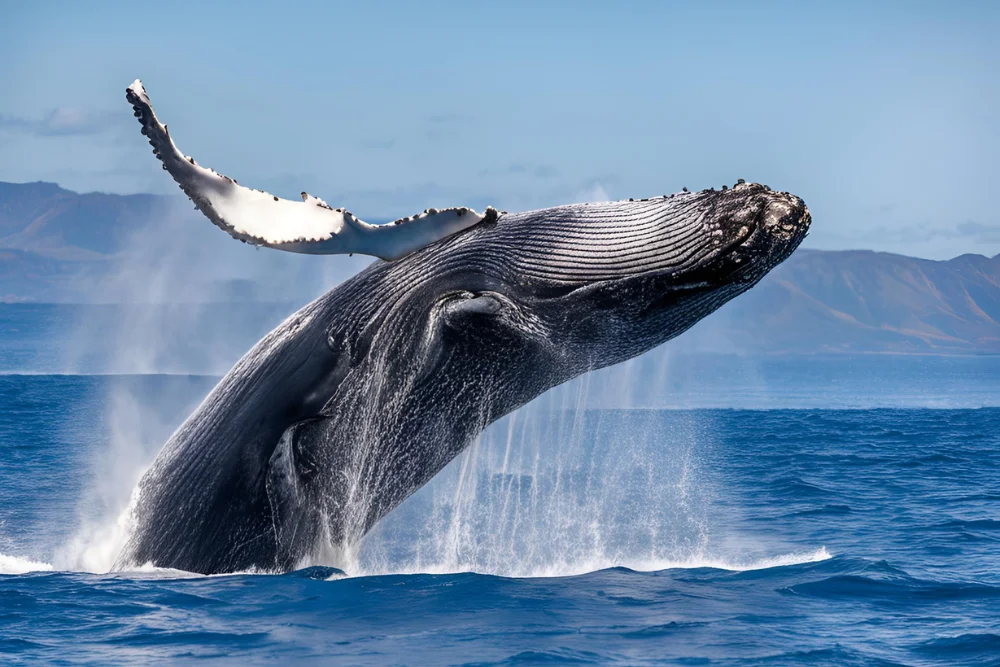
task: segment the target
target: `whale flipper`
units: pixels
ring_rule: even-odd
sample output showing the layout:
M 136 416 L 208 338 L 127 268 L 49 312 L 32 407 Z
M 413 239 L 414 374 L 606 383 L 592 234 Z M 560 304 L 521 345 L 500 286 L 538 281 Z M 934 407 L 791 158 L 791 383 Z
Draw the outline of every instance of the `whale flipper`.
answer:
M 306 254 L 367 254 L 387 260 L 397 259 L 433 242 L 475 225 L 495 212 L 489 208 L 483 215 L 465 207 L 433 209 L 383 225 L 368 224 L 342 208 L 334 209 L 322 200 L 303 193 L 301 202 L 282 199 L 266 192 L 241 186 L 234 179 L 197 164 L 194 159 L 181 153 L 174 143 L 166 127 L 158 120 L 142 83 L 137 79 L 126 90 L 126 97 L 163 166 L 195 204 L 212 222 L 235 238 L 251 244 Z
M 317 506 L 307 492 L 308 479 L 315 468 L 308 460 L 303 460 L 309 453 L 296 446 L 298 431 L 309 426 L 315 419 L 293 425 L 284 432 L 269 461 L 266 479 L 266 488 L 277 545 L 276 558 L 278 569 L 286 570 L 296 567 L 311 545 L 315 544 L 321 525 L 321 516 Z

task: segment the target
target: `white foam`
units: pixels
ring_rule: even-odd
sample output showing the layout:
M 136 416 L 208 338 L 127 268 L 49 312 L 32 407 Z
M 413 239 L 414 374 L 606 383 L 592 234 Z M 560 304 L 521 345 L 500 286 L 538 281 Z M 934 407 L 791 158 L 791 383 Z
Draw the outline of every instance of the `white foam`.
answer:
M 738 572 L 767 569 L 825 561 L 833 557 L 825 546 L 811 551 L 795 552 L 769 557 L 745 560 L 706 556 L 677 559 L 655 559 L 617 562 L 609 559 L 598 558 L 570 563 L 555 563 L 519 572 L 511 576 L 515 578 L 545 578 L 577 576 L 621 566 L 637 572 L 649 572 L 673 569 L 690 569 L 709 568 Z M 115 576 L 142 579 L 148 578 L 155 579 L 201 578 L 205 575 L 146 564 L 126 571 L 114 572 Z M 0 553 L 0 574 L 11 575 L 53 571 L 52 564 Z M 335 574 L 326 580 L 332 581 L 348 577 L 375 576 L 389 574 L 456 574 L 470 571 L 442 564 L 411 568 L 404 567 L 397 571 L 375 572 L 360 571 L 355 574 Z M 272 573 L 259 571 L 246 571 L 209 576 L 267 575 Z M 478 572 L 482 574 L 498 574 L 493 572 Z
M 138 501 L 138 480 L 143 472 L 141 468 L 129 475 L 108 476 L 106 484 L 112 489 L 124 490 L 120 483 L 116 488 L 113 480 L 133 479 L 133 489 L 126 506 L 115 514 L 96 518 L 83 522 L 74 535 L 55 552 L 54 561 L 59 569 L 69 571 L 78 571 L 101 574 L 110 572 L 118 555 L 128 540 L 131 533 L 133 511 Z M 102 482 L 95 477 L 95 486 Z
M 0 553 L 0 574 L 25 574 L 31 572 L 50 571 L 53 569 L 51 564 L 35 561 L 22 557 L 10 556 Z
M 830 559 L 834 556 L 824 546 L 812 551 L 796 552 L 775 556 L 747 560 L 711 557 L 683 559 L 678 561 L 666 560 L 658 560 L 628 564 L 623 564 L 623 566 L 636 571 L 656 571 L 670 569 L 682 569 L 711 568 L 739 572 L 766 569 L 819 562 Z
M 549 578 L 578 576 L 617 567 L 622 567 L 639 572 L 651 572 L 674 569 L 693 569 L 708 568 L 739 572 L 766 569 L 818 562 L 834 557 L 824 546 L 811 551 L 794 552 L 769 557 L 745 559 L 707 555 L 694 555 L 682 558 L 625 559 L 621 560 L 600 556 L 589 559 L 585 558 L 572 562 L 561 562 L 535 566 L 523 569 L 514 566 L 502 572 L 486 571 L 456 567 L 452 563 L 430 564 L 414 567 L 403 567 L 396 571 L 359 571 L 355 576 L 370 576 L 382 574 L 456 574 L 466 572 L 504 576 L 515 578 Z
M 122 570 L 117 570 L 106 573 L 113 576 L 129 579 L 188 579 L 205 578 L 207 575 L 171 568 L 165 568 L 156 566 L 151 563 L 147 563 L 142 565 Z M 238 573 L 241 574 L 250 574 L 248 573 Z

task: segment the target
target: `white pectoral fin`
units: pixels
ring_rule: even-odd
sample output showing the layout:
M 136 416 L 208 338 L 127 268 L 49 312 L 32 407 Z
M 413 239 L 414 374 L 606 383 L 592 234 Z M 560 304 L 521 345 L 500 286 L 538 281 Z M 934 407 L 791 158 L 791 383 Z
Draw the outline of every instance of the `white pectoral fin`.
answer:
M 303 192 L 301 202 L 282 199 L 266 192 L 241 186 L 233 179 L 201 166 L 178 150 L 165 126 L 157 118 L 143 85 L 137 80 L 126 89 L 126 96 L 142 126 L 142 133 L 147 137 L 162 165 L 201 211 L 216 225 L 235 238 L 251 244 L 308 254 L 337 254 L 358 253 L 393 260 L 471 226 L 496 213 L 492 208 L 482 215 L 469 208 L 429 209 L 422 213 L 381 225 L 367 224 L 342 208 L 334 209 L 321 200 Z

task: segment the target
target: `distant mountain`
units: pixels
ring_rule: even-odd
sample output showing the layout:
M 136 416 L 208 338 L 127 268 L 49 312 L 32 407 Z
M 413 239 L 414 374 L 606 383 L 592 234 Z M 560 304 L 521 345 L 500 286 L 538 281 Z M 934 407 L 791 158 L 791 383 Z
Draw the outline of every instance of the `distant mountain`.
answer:
M 172 198 L 142 194 L 125 196 L 99 193 L 80 194 L 63 189 L 53 183 L 41 182 L 18 184 L 0 182 L 0 245 L 26 251 L 43 256 L 66 260 L 93 260 L 117 253 L 137 220 L 147 221 L 166 210 Z
M 37 301 L 65 301 L 65 295 L 73 293 L 72 286 L 79 273 L 92 270 L 92 262 L 69 262 L 18 249 L 0 247 L 0 302 Z
M 720 336 L 735 349 L 763 353 L 816 352 L 1000 353 L 1000 256 L 963 255 L 948 261 L 935 261 L 869 251 L 822 251 L 801 249 L 748 293 L 730 303 L 711 321 L 711 332 Z
M 19 184 L 0 182 L 0 301 L 62 301 L 83 299 L 74 286 L 78 281 L 106 272 L 113 258 L 122 248 L 124 241 L 134 230 L 135 220 L 149 221 L 168 208 L 170 198 L 152 195 L 135 195 L 123 196 L 98 193 L 80 194 L 63 189 L 53 183 L 39 182 Z
M 751 290 L 697 326 L 698 335 L 680 338 L 679 349 L 747 354 L 846 353 L 1000 354 L 1000 256 L 964 255 L 948 261 L 934 261 L 869 251 L 824 251 L 801 249 Z M 213 268 L 210 277 L 188 276 L 183 290 L 177 274 L 191 269 L 175 266 L 155 276 L 177 300 L 285 300 L 304 303 L 306 297 L 287 286 L 305 284 L 306 269 L 323 272 L 332 264 L 323 258 L 301 259 L 278 253 L 242 254 L 239 259 L 252 261 L 257 274 L 225 272 L 236 246 L 184 206 L 181 198 L 144 195 L 77 194 L 47 182 L 20 184 L 0 183 L 0 301 L 80 302 L 116 300 L 103 277 L 121 272 L 122 263 L 136 264 L 135 232 L 146 228 L 152 244 L 139 259 L 138 264 L 156 264 L 167 247 L 178 243 L 160 244 L 159 239 L 182 237 L 192 241 L 184 253 L 202 252 L 190 263 Z M 162 226 L 181 209 L 183 226 L 172 232 Z M 336 281 L 325 274 L 320 289 Z M 204 288 L 211 279 L 217 289 Z

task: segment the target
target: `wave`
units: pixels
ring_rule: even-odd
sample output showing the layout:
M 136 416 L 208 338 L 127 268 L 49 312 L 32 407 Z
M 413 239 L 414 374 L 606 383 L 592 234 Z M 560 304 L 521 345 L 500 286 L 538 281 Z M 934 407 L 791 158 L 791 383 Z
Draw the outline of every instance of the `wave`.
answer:
M 752 664 L 801 665 L 836 665 L 840 666 L 859 665 L 874 665 L 882 667 L 900 667 L 898 663 L 883 660 L 858 650 L 838 645 L 831 648 L 825 648 L 787 651 L 782 653 L 756 658 Z
M 768 569 L 820 562 L 834 557 L 824 546 L 811 551 L 795 552 L 768 557 L 749 559 L 745 559 L 700 555 L 679 559 L 661 558 L 645 559 L 601 560 L 545 566 L 536 569 L 515 578 L 562 577 L 577 576 L 617 568 L 622 568 L 638 572 L 654 572 L 679 569 L 714 569 L 735 572 L 742 572 Z M 435 574 L 454 574 L 459 572 L 451 571 L 440 571 Z
M 972 656 L 989 655 L 996 656 L 1000 649 L 1000 635 L 993 633 L 970 633 L 951 637 L 943 637 L 925 641 L 914 648 L 919 652 L 938 657 L 956 659 L 960 656 Z
M 362 567 L 354 573 L 342 575 L 352 577 L 431 574 L 437 575 L 465 574 L 469 573 L 515 579 L 554 578 L 573 577 L 615 569 L 624 569 L 636 572 L 658 572 L 668 570 L 714 569 L 735 572 L 743 572 L 814 563 L 832 559 L 833 555 L 824 546 L 814 550 L 794 552 L 767 557 L 745 558 L 708 555 L 703 553 L 681 558 L 612 558 L 602 555 L 590 558 L 539 565 L 510 574 L 502 574 L 492 571 L 458 567 L 451 564 L 431 564 L 425 563 L 367 570 Z
M 518 579 L 571 577 L 614 569 L 625 569 L 637 572 L 652 572 L 681 569 L 714 569 L 735 572 L 754 571 L 820 562 L 834 557 L 824 546 L 811 551 L 795 552 L 776 556 L 745 560 L 703 556 L 680 559 L 660 559 L 611 561 L 605 559 L 547 566 L 516 576 L 506 578 Z M 317 565 L 290 572 L 286 576 L 330 581 L 342 579 L 374 576 L 431 574 L 435 575 L 466 574 L 470 572 L 444 567 L 404 567 L 378 572 L 361 571 L 351 574 L 337 568 Z M 76 574 L 91 574 L 130 579 L 175 579 L 241 576 L 275 576 L 274 572 L 253 570 L 213 575 L 207 575 L 147 564 L 127 570 L 99 573 L 88 571 L 65 571 Z M 56 571 L 52 564 L 31 559 L 0 554 L 0 575 L 14 575 Z M 475 574 L 496 576 L 488 572 L 471 572 Z
M 949 521 L 931 526 L 930 529 L 938 529 L 947 530 L 960 529 L 983 530 L 1000 530 L 1000 520 L 988 519 L 963 520 L 955 519 Z
M 848 505 L 844 504 L 827 504 L 820 508 L 816 508 L 812 509 L 793 512 L 783 515 L 783 518 L 787 518 L 832 515 L 836 516 L 840 515 L 849 514 L 853 512 L 852 508 Z
M 53 571 L 53 568 L 51 564 L 32 560 L 24 557 L 11 556 L 0 553 L 0 575 L 10 575 L 25 574 L 35 572 Z
M 980 600 L 1000 598 L 1000 587 L 979 582 L 952 582 L 917 579 L 909 576 L 895 577 L 891 579 L 868 576 L 861 574 L 842 574 L 818 580 L 792 585 L 779 589 L 781 593 L 825 599 L 847 599 L 878 600 L 891 602 L 910 603 L 915 600 Z

